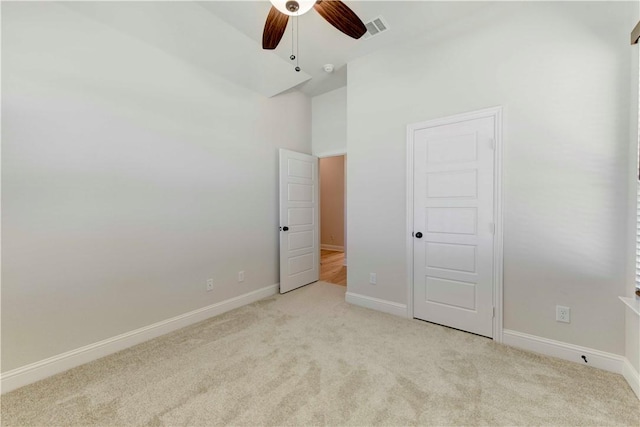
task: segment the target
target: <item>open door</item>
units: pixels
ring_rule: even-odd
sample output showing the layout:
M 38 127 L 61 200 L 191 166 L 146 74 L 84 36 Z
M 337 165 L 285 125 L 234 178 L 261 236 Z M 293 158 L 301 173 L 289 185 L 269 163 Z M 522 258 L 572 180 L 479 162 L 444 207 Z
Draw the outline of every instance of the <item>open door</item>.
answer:
M 310 155 L 279 149 L 280 229 L 280 293 L 284 293 L 319 280 L 318 203 L 318 158 Z

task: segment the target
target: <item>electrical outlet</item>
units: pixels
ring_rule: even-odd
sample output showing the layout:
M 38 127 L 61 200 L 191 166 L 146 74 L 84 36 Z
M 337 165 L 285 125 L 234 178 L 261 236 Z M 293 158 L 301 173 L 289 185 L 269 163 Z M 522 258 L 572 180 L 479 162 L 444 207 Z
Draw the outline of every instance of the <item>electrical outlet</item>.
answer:
M 569 323 L 570 323 L 571 311 L 572 310 L 568 307 L 562 306 L 557 305 L 559 306 L 556 306 L 556 321 L 560 322 Z
M 375 273 L 370 273 L 370 276 L 369 283 L 374 285 L 377 284 L 377 274 Z
M 244 271 L 240 271 L 239 273 L 238 271 L 238 282 L 244 282 L 245 278 L 245 274 Z
M 212 291 L 214 286 L 214 282 L 213 278 L 211 278 L 207 280 L 206 286 L 206 290 L 208 291 Z

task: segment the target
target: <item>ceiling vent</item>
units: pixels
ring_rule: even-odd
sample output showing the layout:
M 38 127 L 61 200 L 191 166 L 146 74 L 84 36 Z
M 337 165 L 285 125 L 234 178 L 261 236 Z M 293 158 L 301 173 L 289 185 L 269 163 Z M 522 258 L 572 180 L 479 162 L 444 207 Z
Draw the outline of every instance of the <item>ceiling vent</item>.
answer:
M 380 16 L 378 16 L 369 22 L 365 23 L 367 30 L 363 37 L 364 39 L 368 39 L 372 37 L 376 36 L 388 30 L 389 26 L 385 20 Z

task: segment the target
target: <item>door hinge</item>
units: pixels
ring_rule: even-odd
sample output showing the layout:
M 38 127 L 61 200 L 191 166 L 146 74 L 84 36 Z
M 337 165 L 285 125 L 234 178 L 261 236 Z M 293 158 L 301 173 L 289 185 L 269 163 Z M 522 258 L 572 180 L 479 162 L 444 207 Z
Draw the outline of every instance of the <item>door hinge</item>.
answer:
M 495 139 L 492 138 L 489 140 L 489 144 L 492 150 L 495 150 Z
M 495 223 L 490 223 L 489 228 L 492 235 L 495 235 L 496 227 L 495 228 Z
M 493 318 L 495 318 L 495 307 L 493 307 L 492 319 Z

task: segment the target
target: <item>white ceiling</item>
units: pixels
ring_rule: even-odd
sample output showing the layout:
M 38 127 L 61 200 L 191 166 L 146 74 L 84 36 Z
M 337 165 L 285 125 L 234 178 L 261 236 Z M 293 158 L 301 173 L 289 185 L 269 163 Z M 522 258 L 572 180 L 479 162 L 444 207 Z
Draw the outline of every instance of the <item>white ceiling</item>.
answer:
M 296 73 L 291 59 L 291 30 L 289 26 L 278 48 L 272 52 L 261 49 L 263 27 L 270 5 L 269 0 L 253 1 L 234 1 L 124 2 L 68 2 L 64 5 L 90 18 L 130 35 L 202 69 L 267 96 L 272 96 L 296 88 L 312 97 L 346 85 L 347 80 L 346 63 L 379 49 L 410 41 L 417 37 L 436 33 L 444 28 L 456 28 L 460 22 L 477 14 L 481 9 L 489 7 L 487 3 L 479 2 L 386 1 L 368 1 L 346 0 L 346 4 L 365 22 L 379 16 L 383 17 L 389 26 L 389 30 L 369 39 L 354 40 L 332 27 L 314 9 L 299 18 L 299 59 L 302 72 Z M 327 62 L 335 65 L 335 73 L 327 74 L 322 68 Z
M 301 69 L 312 77 L 301 85 L 297 88 L 311 97 L 346 85 L 346 64 L 350 61 L 379 49 L 410 41 L 418 36 L 435 31 L 445 26 L 454 25 L 463 17 L 472 15 L 481 8 L 488 6 L 480 2 L 392 1 L 370 1 L 346 0 L 345 2 L 365 23 L 381 15 L 389 26 L 389 30 L 369 39 L 354 40 L 334 28 L 323 19 L 316 11 L 312 10 L 299 18 L 299 58 Z M 261 45 L 262 35 L 265 20 L 271 5 L 268 0 L 261 1 L 215 1 L 201 2 L 202 6 Z M 288 28 L 280 44 L 274 53 L 294 67 L 290 59 L 292 43 L 291 36 L 291 24 Z M 329 63 L 334 64 L 336 71 L 332 74 L 327 74 L 323 69 L 323 65 Z

